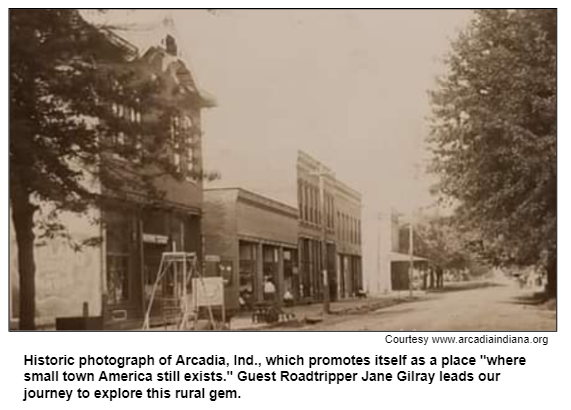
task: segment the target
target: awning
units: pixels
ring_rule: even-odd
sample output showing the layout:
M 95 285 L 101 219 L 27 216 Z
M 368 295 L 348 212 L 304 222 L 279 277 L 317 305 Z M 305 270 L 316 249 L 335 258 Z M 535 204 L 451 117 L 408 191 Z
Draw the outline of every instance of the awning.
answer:
M 391 252 L 390 255 L 390 261 L 393 262 L 410 262 L 410 255 L 396 252 Z M 428 262 L 429 260 L 428 259 L 416 256 L 413 256 L 413 261 L 417 262 L 424 261 Z

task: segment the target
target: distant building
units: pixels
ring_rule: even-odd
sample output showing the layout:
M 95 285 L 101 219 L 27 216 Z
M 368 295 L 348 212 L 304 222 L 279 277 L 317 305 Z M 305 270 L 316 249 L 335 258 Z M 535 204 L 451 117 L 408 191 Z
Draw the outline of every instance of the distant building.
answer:
M 323 271 L 322 244 L 325 240 L 325 259 L 331 300 L 354 296 L 358 291 L 363 290 L 361 251 L 361 197 L 359 193 L 337 179 L 333 171 L 306 153 L 299 151 L 297 165 L 298 185 L 298 198 L 300 218 L 300 237 L 299 244 L 301 287 L 300 297 L 315 300 L 323 300 Z M 323 208 L 320 204 L 320 173 L 323 179 Z
M 336 219 L 337 247 L 338 297 L 343 298 L 355 296 L 358 291 L 365 291 L 362 268 L 362 243 L 361 210 L 361 195 L 356 191 L 351 188 L 340 181 L 337 181 L 337 187 L 335 199 Z
M 409 251 L 409 225 L 398 212 L 392 210 L 386 213 L 379 213 L 375 222 L 377 227 L 375 243 L 376 257 L 376 269 L 371 269 L 367 276 L 368 290 L 374 294 L 381 294 L 393 291 L 409 290 L 409 273 L 411 262 Z M 419 282 L 424 278 L 419 278 L 419 271 L 428 267 L 428 260 L 417 255 L 416 250 L 412 259 L 414 268 L 413 282 L 413 288 L 419 288 Z
M 297 176 L 297 190 L 293 192 L 297 199 L 297 208 L 244 189 L 234 188 L 205 189 L 204 236 L 207 253 L 219 258 L 221 266 L 227 261 L 235 274 L 227 287 L 227 296 L 230 305 L 235 303 L 239 295 L 249 291 L 254 302 L 261 301 L 262 280 L 269 277 L 275 282 L 278 294 L 282 295 L 289 291 L 297 303 L 322 301 L 324 297 L 324 267 L 327 271 L 330 299 L 353 297 L 363 289 L 361 243 L 361 195 L 337 179 L 331 169 L 300 150 L 295 167 L 291 166 L 290 173 Z M 323 185 L 323 203 L 321 202 L 320 179 Z M 283 175 L 284 179 L 291 179 L 291 175 Z M 282 192 L 282 196 L 292 195 L 287 192 Z

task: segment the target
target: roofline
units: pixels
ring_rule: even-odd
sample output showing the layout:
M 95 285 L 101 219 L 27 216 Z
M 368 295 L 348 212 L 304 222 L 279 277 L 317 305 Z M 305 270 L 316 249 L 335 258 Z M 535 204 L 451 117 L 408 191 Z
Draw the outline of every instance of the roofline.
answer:
M 241 197 L 248 200 L 257 201 L 262 204 L 273 207 L 277 209 L 281 208 L 283 210 L 292 214 L 293 215 L 294 213 L 297 219 L 299 212 L 298 208 L 292 206 L 276 200 L 267 196 L 263 195 L 247 189 L 239 187 L 228 187 L 224 188 L 208 188 L 203 190 L 203 192 L 222 191 L 237 191 L 238 193 L 237 200 L 241 199 L 240 196 L 241 193 L 251 196 L 250 198 Z

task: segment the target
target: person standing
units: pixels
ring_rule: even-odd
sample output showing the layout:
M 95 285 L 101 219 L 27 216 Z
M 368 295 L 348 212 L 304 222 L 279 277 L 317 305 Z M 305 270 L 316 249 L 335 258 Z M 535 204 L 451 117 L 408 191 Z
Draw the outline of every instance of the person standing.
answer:
M 264 301 L 267 302 L 273 303 L 275 302 L 276 288 L 272 281 L 269 277 L 266 277 L 264 285 Z

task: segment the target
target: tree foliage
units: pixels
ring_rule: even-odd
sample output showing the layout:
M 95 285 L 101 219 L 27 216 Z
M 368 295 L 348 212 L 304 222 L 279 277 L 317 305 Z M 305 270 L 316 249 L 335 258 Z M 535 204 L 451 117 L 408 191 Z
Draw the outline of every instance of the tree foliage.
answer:
M 556 34 L 557 10 L 494 10 L 477 10 L 472 22 L 453 44 L 447 63 L 448 73 L 440 79 L 437 89 L 431 93 L 433 109 L 431 133 L 429 138 L 434 156 L 432 170 L 440 176 L 438 192 L 458 203 L 456 214 L 466 230 L 478 232 L 488 253 L 495 261 L 529 264 L 537 263 L 547 253 L 553 267 L 556 256 L 556 53 L 557 41 Z
M 121 198 L 137 196 L 151 202 L 160 199 L 163 193 L 155 180 L 159 175 L 182 179 L 183 175 L 173 164 L 172 154 L 181 140 L 173 137 L 173 120 L 185 104 L 199 104 L 178 85 L 170 86 L 135 56 L 133 48 L 103 28 L 88 24 L 77 9 L 30 9 L 10 11 L 10 199 L 17 242 L 20 277 L 20 328 L 34 328 L 35 286 L 34 243 L 37 235 L 51 237 L 65 232 L 65 226 L 59 222 L 58 216 L 62 211 L 84 212 L 110 197 Z M 38 215 L 39 203 L 48 204 L 51 211 L 46 215 Z M 129 107 L 129 111 L 118 115 L 118 107 Z M 200 168 L 192 177 L 202 178 L 204 174 Z M 142 113 L 144 121 L 137 121 L 135 113 Z
M 414 254 L 429 259 L 431 263 L 439 266 L 445 269 L 456 270 L 460 270 L 473 266 L 477 261 L 477 255 L 474 254 L 471 244 L 471 237 L 458 229 L 453 217 L 431 216 L 421 217 L 415 224 L 413 229 L 414 241 Z M 408 226 L 401 228 L 400 239 L 400 246 L 401 252 L 408 253 L 410 232 Z

